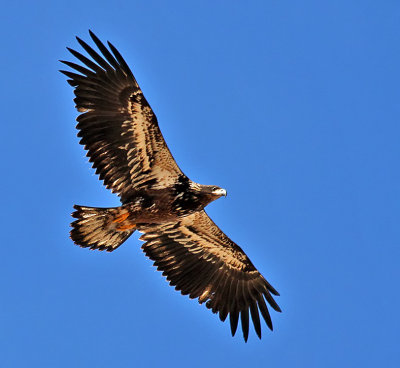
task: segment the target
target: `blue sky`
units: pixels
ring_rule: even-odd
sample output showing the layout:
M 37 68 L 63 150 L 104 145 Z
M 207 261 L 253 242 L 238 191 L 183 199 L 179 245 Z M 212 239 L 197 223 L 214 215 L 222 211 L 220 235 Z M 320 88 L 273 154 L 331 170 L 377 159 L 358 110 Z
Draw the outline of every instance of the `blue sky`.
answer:
M 400 361 L 399 339 L 400 217 L 399 169 L 400 3 L 396 1 L 201 1 L 110 1 L 71 1 L 62 3 L 17 1 L 3 5 L 0 20 L 2 39 L 1 128 L 2 253 L 0 271 L 0 353 L 4 367 L 119 367 L 162 366 L 351 367 L 399 367 Z M 271 312 L 275 329 L 272 333 L 265 328 L 260 342 L 252 330 L 247 345 L 239 334 L 233 339 L 228 326 L 202 306 L 173 290 L 141 252 L 137 235 L 112 254 L 77 248 L 68 237 L 73 203 L 94 206 L 117 206 L 119 200 L 102 186 L 87 161 L 76 136 L 72 90 L 59 72 L 58 59 L 71 59 L 65 47 L 78 48 L 75 35 L 87 40 L 89 27 L 103 40 L 109 40 L 122 52 L 157 115 L 163 133 L 179 165 L 190 178 L 201 183 L 221 185 L 230 195 L 210 205 L 208 212 L 218 225 L 244 249 L 261 272 L 282 295 L 277 299 L 284 313 Z

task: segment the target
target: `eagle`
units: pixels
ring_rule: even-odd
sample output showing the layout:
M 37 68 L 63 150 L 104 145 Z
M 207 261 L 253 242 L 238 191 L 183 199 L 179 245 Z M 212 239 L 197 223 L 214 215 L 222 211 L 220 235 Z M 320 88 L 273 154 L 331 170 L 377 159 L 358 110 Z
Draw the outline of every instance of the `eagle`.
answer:
M 68 77 L 67 81 L 74 89 L 76 109 L 80 113 L 77 118 L 78 136 L 94 169 L 106 187 L 119 196 L 122 205 L 114 208 L 100 208 L 75 205 L 70 235 L 76 245 L 94 250 L 114 251 L 137 230 L 141 233 L 142 250 L 175 289 L 206 306 L 223 321 L 229 316 L 232 337 L 236 332 L 240 316 L 244 341 L 248 339 L 250 317 L 256 333 L 261 340 L 260 312 L 268 328 L 273 329 L 267 303 L 277 312 L 281 310 L 272 295 L 279 296 L 277 292 L 255 267 L 243 250 L 221 231 L 205 212 L 205 207 L 213 201 L 227 194 L 226 190 L 214 185 L 204 185 L 191 181 L 178 167 L 161 133 L 156 116 L 143 94 L 131 70 L 117 49 L 108 41 L 106 47 L 94 33 L 89 31 L 91 38 L 99 51 L 77 37 L 75 37 L 86 54 L 67 48 L 80 63 L 59 60 L 73 70 L 59 70 Z

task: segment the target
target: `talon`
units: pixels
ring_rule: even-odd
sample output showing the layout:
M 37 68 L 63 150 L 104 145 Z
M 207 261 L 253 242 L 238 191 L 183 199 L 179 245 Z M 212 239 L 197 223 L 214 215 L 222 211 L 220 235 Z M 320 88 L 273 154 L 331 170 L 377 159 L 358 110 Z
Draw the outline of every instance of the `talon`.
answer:
M 136 224 L 129 224 L 127 225 L 121 225 L 116 228 L 116 230 L 120 231 L 124 231 L 134 229 L 136 228 Z
M 113 219 L 113 223 L 121 223 L 126 220 L 129 216 L 129 213 L 125 213 L 119 216 L 114 220 Z

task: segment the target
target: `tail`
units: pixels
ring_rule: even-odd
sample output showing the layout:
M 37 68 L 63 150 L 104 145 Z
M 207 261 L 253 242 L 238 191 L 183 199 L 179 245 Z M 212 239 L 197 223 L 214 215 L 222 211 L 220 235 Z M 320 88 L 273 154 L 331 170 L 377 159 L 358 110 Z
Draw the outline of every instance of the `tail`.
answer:
M 72 230 L 70 232 L 71 239 L 78 245 L 82 247 L 88 247 L 93 250 L 93 249 L 112 251 L 119 247 L 135 230 L 135 225 L 126 223 L 129 213 L 123 207 L 111 208 L 104 208 L 86 207 L 75 205 L 74 208 L 76 211 L 72 213 L 72 217 L 77 219 L 71 223 Z

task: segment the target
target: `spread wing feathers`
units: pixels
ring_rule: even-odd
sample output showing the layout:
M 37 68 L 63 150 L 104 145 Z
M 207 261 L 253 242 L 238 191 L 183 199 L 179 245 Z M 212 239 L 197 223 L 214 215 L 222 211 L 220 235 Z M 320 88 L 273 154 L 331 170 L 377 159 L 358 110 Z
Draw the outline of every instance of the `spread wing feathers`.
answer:
M 98 48 L 102 56 L 82 40 L 77 37 L 78 42 L 93 60 L 72 49 L 68 49 L 84 66 L 66 61 L 60 61 L 78 72 L 60 71 L 69 78 L 68 83 L 74 87 L 76 107 L 81 114 L 77 117 L 80 142 L 88 152 L 87 156 L 106 186 L 121 197 L 122 202 L 127 201 L 138 189 L 164 187 L 174 182 L 175 178 L 182 173 L 173 158 L 164 140 L 158 125 L 157 119 L 143 94 L 127 64 L 114 46 L 108 42 L 110 52 L 91 31 L 91 37 Z
M 270 294 L 279 295 L 277 291 L 269 284 L 257 270 L 241 248 L 228 238 L 215 224 L 203 210 L 185 217 L 176 222 L 159 225 L 146 225 L 138 226 L 138 230 L 144 233 L 140 239 L 146 241 L 142 247 L 146 255 L 153 260 L 157 269 L 163 272 L 172 287 L 191 298 L 198 298 L 200 304 L 206 301 L 206 307 L 219 314 L 220 319 L 224 321 L 229 313 L 232 335 L 235 335 L 240 315 L 244 339 L 247 341 L 249 329 L 249 310 L 257 335 L 261 338 L 260 312 L 269 328 L 273 328 L 266 302 L 275 310 L 280 312 L 280 308 Z

